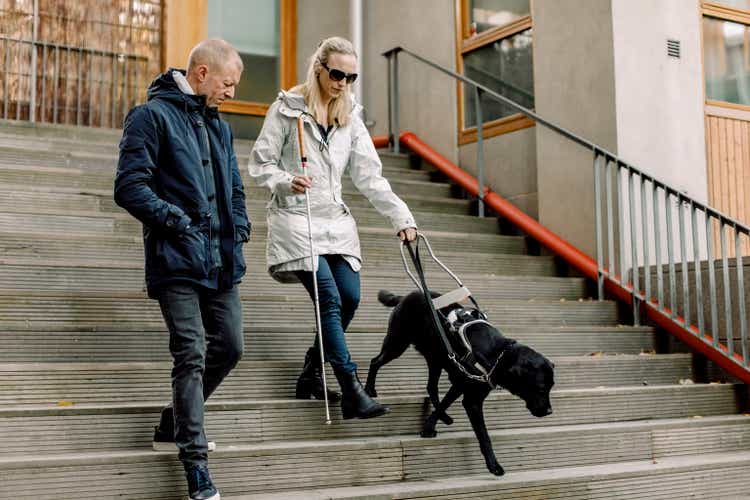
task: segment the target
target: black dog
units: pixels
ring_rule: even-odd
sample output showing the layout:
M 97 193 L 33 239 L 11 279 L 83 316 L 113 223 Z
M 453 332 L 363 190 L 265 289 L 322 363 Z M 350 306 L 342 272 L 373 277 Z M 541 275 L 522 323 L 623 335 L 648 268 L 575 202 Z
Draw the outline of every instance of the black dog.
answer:
M 429 372 L 427 391 L 435 410 L 427 417 L 421 433 L 422 437 L 436 437 L 435 428 L 438 418 L 449 426 L 453 421 L 445 412 L 457 398 L 464 394 L 462 402 L 479 443 L 489 471 L 498 476 L 505 474 L 502 466 L 497 462 L 483 416 L 483 402 L 492 390 L 490 384 L 469 378 L 448 358 L 422 292 L 416 291 L 402 298 L 386 291 L 380 291 L 378 298 L 383 305 L 395 308 L 390 317 L 388 329 L 380 354 L 372 359 L 365 389 L 372 397 L 376 397 L 375 383 L 377 372 L 384 365 L 402 355 L 411 344 L 425 357 Z M 554 383 L 553 376 L 554 365 L 541 354 L 503 335 L 488 323 L 478 323 L 470 336 L 476 360 L 489 371 L 492 385 L 502 387 L 525 401 L 527 409 L 536 417 L 543 417 L 552 413 L 549 392 Z M 438 382 L 443 369 L 447 372 L 452 385 L 442 401 L 438 399 Z M 459 304 L 452 304 L 440 310 L 446 317 L 452 309 L 461 308 Z M 448 323 L 443 321 L 444 332 L 448 332 Z M 440 296 L 431 291 L 433 297 Z

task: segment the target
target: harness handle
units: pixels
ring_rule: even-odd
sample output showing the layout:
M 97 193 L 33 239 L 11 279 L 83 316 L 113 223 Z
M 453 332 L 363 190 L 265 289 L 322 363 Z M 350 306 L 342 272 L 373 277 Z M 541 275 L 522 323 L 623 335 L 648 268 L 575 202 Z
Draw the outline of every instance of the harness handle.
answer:
M 430 310 L 434 325 L 438 332 L 442 344 L 449 359 L 453 364 L 463 375 L 472 380 L 488 384 L 494 389 L 495 387 L 491 380 L 491 376 L 497 365 L 497 361 L 489 372 L 485 372 L 482 376 L 475 375 L 469 372 L 457 358 L 456 354 L 443 328 L 438 311 L 436 311 L 435 306 L 427 285 L 421 260 L 419 256 L 419 236 L 425 241 L 431 256 L 458 284 L 461 288 L 463 285 L 459 279 L 441 262 L 436 258 L 428 241 L 420 232 L 413 249 L 409 240 L 404 240 L 401 249 L 402 258 L 407 273 L 422 292 Z M 404 246 L 407 249 L 417 274 L 418 280 L 414 276 L 409 269 L 404 252 Z M 474 305 L 479 309 L 478 305 L 470 294 L 469 297 Z M 469 347 L 469 355 L 472 351 Z
M 444 264 L 436 256 L 426 236 L 418 232 L 415 246 L 417 259 L 419 259 L 419 240 L 423 240 L 433 261 L 435 261 L 458 285 L 459 289 L 465 288 L 460 279 Z M 405 271 L 418 288 L 427 296 L 423 285 L 412 273 L 407 261 L 404 248 L 408 248 L 411 255 L 412 251 L 408 241 L 404 241 L 400 248 L 401 256 Z M 466 289 L 466 296 L 471 302 L 477 310 L 481 310 L 480 306 L 471 294 Z M 414 262 L 414 255 L 412 255 L 412 262 Z
M 405 240 L 404 245 L 408 250 L 421 284 L 420 288 L 429 307 L 434 324 L 438 332 L 444 348 L 450 359 L 455 359 L 455 353 L 442 327 L 442 323 L 434 306 L 425 278 L 421 261 L 419 257 L 419 239 L 413 249 L 409 240 Z

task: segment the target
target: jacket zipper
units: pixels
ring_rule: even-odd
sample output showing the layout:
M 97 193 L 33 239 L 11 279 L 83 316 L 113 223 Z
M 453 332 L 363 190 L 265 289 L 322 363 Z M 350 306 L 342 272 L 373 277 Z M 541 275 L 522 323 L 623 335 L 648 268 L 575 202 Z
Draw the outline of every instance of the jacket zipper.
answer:
M 203 215 L 207 217 L 208 231 L 207 250 L 207 268 L 209 272 L 213 269 L 212 234 L 212 226 L 211 211 Z M 200 119 L 197 123 L 201 131 L 201 138 L 208 156 L 209 165 L 212 165 L 210 144 L 207 130 L 207 126 L 204 120 Z M 206 167 L 201 158 L 201 166 L 204 184 L 204 190 L 208 191 L 208 184 L 207 175 L 213 175 L 213 172 L 206 172 Z M 216 183 L 214 178 L 214 191 L 216 191 Z M 213 194 L 216 198 L 217 193 Z M 218 197 L 217 200 L 217 209 L 218 207 Z

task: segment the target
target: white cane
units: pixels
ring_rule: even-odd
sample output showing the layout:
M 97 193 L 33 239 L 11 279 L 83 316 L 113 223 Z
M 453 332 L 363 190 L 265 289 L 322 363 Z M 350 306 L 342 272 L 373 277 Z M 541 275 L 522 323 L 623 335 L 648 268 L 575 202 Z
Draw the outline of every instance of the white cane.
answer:
M 305 192 L 307 213 L 308 232 L 310 251 L 310 256 L 313 278 L 314 302 L 316 325 L 316 330 L 319 347 L 324 400 L 325 404 L 326 425 L 330 425 L 331 421 L 329 408 L 325 367 L 325 361 L 319 303 L 318 285 L 316 271 L 316 258 L 314 248 L 312 232 L 312 221 L 309 194 L 309 189 L 305 188 Z M 307 160 L 305 154 L 303 139 L 303 121 L 301 115 L 297 120 L 298 143 L 299 145 L 300 157 L 303 174 L 307 176 Z

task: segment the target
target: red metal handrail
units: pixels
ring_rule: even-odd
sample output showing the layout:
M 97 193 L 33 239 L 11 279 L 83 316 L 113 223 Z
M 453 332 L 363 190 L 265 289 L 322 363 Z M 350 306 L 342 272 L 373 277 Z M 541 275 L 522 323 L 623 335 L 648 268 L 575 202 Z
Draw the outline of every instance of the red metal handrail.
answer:
M 596 261 L 524 213 L 511 203 L 486 187 L 483 201 L 499 215 L 557 255 L 589 279 L 598 280 L 598 271 Z M 660 311 L 654 302 L 644 301 L 646 316 L 658 326 L 676 337 L 692 349 L 702 354 L 732 375 L 745 383 L 750 383 L 750 371 L 742 365 L 742 357 L 735 352 L 730 358 L 727 346 L 723 344 L 713 345 L 713 338 L 707 334 L 703 337 L 698 336 L 698 329 L 693 326 L 686 328 L 675 323 L 675 319 L 684 323 L 684 319 L 678 316 L 672 320 L 669 310 Z M 478 195 L 478 183 L 477 179 L 434 150 L 411 132 L 401 132 L 400 137 L 400 145 L 407 148 L 433 166 L 474 197 Z M 630 304 L 632 299 L 632 290 L 606 277 L 605 289 L 617 300 Z M 389 145 L 388 137 L 383 136 L 373 136 L 373 142 L 378 149 Z

